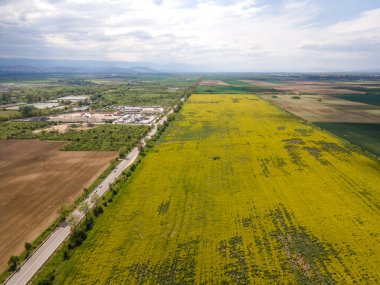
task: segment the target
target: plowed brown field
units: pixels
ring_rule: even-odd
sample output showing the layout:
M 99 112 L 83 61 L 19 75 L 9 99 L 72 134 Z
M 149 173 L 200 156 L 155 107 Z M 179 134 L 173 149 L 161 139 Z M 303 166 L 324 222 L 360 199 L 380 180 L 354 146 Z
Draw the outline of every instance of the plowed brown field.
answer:
M 84 187 L 88 187 L 107 167 L 110 161 L 118 156 L 116 152 L 74 152 L 57 150 L 66 143 L 56 142 L 43 142 L 36 140 L 0 140 L 0 270 L 5 270 L 10 255 L 17 255 L 22 252 L 26 241 L 31 242 L 49 226 L 57 216 L 57 210 L 61 205 L 72 203 L 82 192 Z

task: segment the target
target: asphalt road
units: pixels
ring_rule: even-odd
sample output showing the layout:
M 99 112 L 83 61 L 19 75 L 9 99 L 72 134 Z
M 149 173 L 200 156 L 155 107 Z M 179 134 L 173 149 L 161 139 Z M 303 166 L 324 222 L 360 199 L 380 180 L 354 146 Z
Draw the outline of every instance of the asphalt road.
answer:
M 71 232 L 71 228 L 68 223 L 64 223 L 54 231 L 45 241 L 22 265 L 4 284 L 9 285 L 23 285 L 28 283 L 35 274 L 49 258 L 61 245 L 69 236 Z M 89 208 L 92 208 L 96 202 L 96 198 L 103 196 L 109 189 L 111 184 L 120 176 L 123 171 L 135 161 L 138 156 L 139 152 L 138 148 L 136 146 L 99 185 L 88 195 L 84 202 L 88 204 Z M 145 141 L 150 139 L 157 131 L 157 125 L 161 125 L 166 121 L 167 117 L 165 115 L 152 129 L 140 143 L 145 147 Z M 85 213 L 81 212 L 78 207 L 69 215 L 79 222 L 85 215 Z

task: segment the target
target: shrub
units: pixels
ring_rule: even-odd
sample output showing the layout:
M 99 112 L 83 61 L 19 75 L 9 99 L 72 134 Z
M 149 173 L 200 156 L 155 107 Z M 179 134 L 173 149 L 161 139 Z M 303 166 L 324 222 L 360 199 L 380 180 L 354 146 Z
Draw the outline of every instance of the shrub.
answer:
M 68 260 L 70 256 L 69 253 L 69 249 L 68 248 L 64 250 L 63 253 L 63 260 Z
M 50 285 L 54 283 L 55 277 L 54 272 L 51 272 L 49 273 L 42 279 L 38 282 L 38 285 Z
M 91 230 L 94 224 L 94 220 L 93 217 L 90 217 L 86 219 L 85 223 L 85 227 L 86 231 L 87 231 Z
M 102 206 L 97 206 L 93 209 L 93 213 L 95 217 L 97 217 L 104 212 L 104 210 Z
M 87 237 L 87 235 L 84 229 L 77 229 L 79 230 L 75 230 L 70 238 L 68 246 L 69 249 L 73 249 L 78 246 L 80 246 Z
M 21 259 L 17 256 L 11 256 L 8 261 L 9 271 L 15 271 L 17 268 L 19 264 L 20 260 Z

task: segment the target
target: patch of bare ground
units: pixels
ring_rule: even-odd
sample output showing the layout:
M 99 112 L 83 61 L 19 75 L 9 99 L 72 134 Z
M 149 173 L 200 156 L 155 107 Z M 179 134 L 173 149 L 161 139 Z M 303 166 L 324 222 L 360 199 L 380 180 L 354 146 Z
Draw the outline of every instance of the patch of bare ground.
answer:
M 25 242 L 31 242 L 43 232 L 57 217 L 57 209 L 62 205 L 72 203 L 82 192 L 84 188 L 89 186 L 108 166 L 110 161 L 118 156 L 116 152 L 94 152 L 88 151 L 84 152 L 62 151 L 57 150 L 66 143 L 58 142 L 44 142 L 36 140 L 0 140 L 0 261 L 0 270 L 5 270 L 10 255 L 18 255 L 23 251 Z
M 64 124 L 54 125 L 50 127 L 42 129 L 34 130 L 33 133 L 39 133 L 43 131 L 48 132 L 57 132 L 61 134 L 63 134 L 71 130 L 75 130 L 79 131 L 91 129 L 95 127 L 94 125 L 90 125 L 86 123 L 82 123 L 84 124 Z
M 201 81 L 199 85 L 206 86 L 228 86 L 231 85 L 223 81 L 219 80 L 204 80 L 202 81 Z

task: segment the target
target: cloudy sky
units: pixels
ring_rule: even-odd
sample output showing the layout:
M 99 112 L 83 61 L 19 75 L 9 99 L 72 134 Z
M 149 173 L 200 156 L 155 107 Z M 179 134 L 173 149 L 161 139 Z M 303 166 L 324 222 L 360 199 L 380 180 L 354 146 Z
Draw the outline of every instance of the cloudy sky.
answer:
M 64 59 L 79 59 L 152 62 L 160 64 L 173 63 L 181 63 L 193 66 L 200 70 L 220 71 L 340 71 L 380 69 L 380 0 L 179 0 L 0 0 L 0 57 Z

